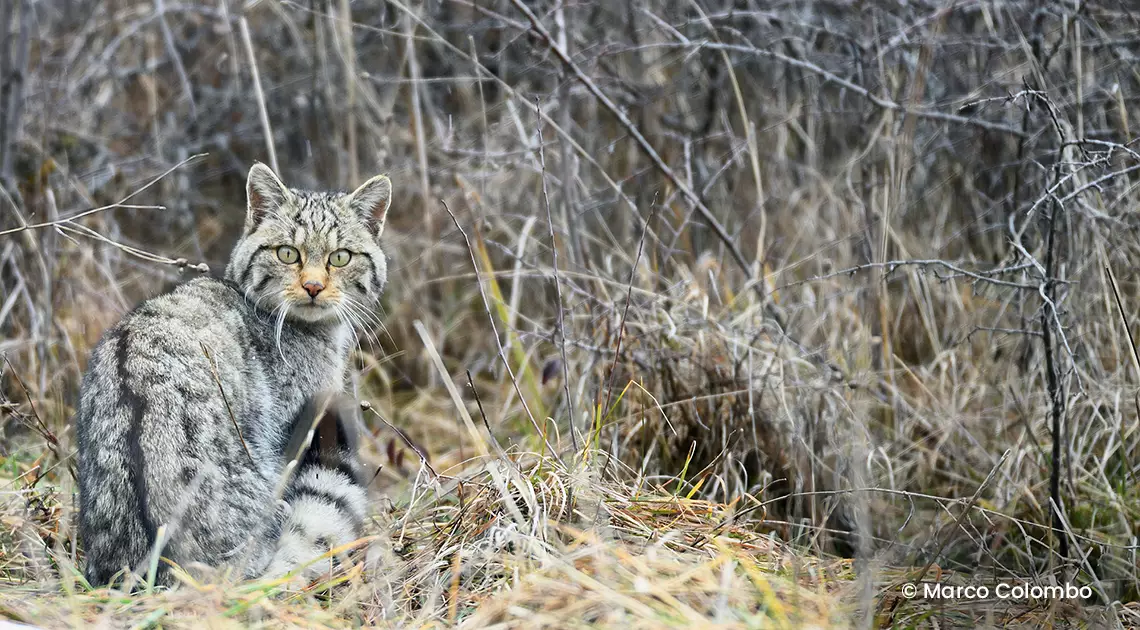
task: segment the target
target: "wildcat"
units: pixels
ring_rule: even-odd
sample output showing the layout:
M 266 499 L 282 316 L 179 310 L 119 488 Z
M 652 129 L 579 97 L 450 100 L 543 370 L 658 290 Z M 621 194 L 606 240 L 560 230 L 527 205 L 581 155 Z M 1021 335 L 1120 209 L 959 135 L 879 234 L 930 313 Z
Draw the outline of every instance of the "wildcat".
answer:
M 201 278 L 186 282 L 169 293 L 145 301 L 105 333 L 92 352 L 82 383 L 76 420 L 80 502 L 79 533 L 86 551 L 86 577 L 92 585 L 106 584 L 124 569 L 144 575 L 156 545 L 167 559 L 180 564 L 238 565 L 246 576 L 261 575 L 274 558 L 284 518 L 276 496 L 285 466 L 287 441 L 305 406 L 322 392 L 343 390 L 354 326 L 376 321 L 374 313 L 387 278 L 386 258 L 378 243 L 390 203 L 392 185 L 386 176 L 373 177 L 350 194 L 289 190 L 266 165 L 257 163 L 248 171 L 246 221 L 222 280 Z M 159 581 L 169 581 L 165 563 L 159 563 Z M 293 496 L 312 501 L 313 493 Z

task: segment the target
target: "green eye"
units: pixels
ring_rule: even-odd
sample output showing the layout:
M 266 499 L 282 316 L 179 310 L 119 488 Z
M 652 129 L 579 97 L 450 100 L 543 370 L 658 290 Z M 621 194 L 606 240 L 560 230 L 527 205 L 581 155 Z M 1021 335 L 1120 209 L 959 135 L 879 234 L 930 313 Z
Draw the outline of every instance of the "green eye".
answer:
M 348 264 L 352 256 L 351 252 L 345 249 L 341 249 L 333 252 L 329 258 L 329 264 L 334 267 L 343 267 Z
M 278 257 L 281 262 L 285 264 L 296 264 L 299 260 L 299 253 L 297 249 L 291 246 L 284 245 L 277 248 L 276 251 Z

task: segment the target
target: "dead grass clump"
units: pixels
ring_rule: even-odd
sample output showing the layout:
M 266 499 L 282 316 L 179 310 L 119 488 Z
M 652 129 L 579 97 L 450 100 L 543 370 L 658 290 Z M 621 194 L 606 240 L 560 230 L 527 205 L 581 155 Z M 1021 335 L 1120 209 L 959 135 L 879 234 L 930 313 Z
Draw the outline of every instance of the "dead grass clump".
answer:
M 679 496 L 700 496 L 728 502 L 743 496 L 764 502 L 766 516 L 778 523 L 785 540 L 798 539 L 807 543 L 840 535 L 839 549 L 848 555 L 854 551 L 847 536 L 854 526 L 842 489 L 849 488 L 849 474 L 836 466 L 851 457 L 846 447 L 853 443 L 856 424 L 850 418 L 852 397 L 839 369 L 806 351 L 799 343 L 772 324 L 751 292 L 735 295 L 690 285 L 682 295 L 657 295 L 639 300 L 625 323 L 624 360 L 619 366 L 614 393 L 604 392 L 600 398 L 612 400 L 600 438 L 640 478 L 668 486 Z M 720 274 L 709 274 L 712 287 L 721 279 Z

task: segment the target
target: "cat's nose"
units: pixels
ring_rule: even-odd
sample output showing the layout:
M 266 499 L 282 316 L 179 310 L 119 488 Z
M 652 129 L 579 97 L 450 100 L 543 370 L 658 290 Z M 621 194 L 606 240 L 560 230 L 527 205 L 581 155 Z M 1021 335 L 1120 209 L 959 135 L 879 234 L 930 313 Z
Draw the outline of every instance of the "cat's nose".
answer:
M 303 283 L 303 287 L 310 296 L 314 298 L 324 289 L 324 285 L 316 280 L 311 280 Z

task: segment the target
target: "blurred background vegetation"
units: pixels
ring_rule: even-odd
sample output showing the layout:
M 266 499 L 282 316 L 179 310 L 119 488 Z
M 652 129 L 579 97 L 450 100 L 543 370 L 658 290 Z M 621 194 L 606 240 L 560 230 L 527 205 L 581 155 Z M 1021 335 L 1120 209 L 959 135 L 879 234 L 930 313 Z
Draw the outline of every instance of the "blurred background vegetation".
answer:
M 894 621 L 882 567 L 948 570 L 989 580 L 1020 577 L 1090 585 L 1097 606 L 1119 622 L 1136 621 L 1140 359 L 1134 350 L 1139 156 L 1131 130 L 1140 113 L 1140 12 L 1119 1 L 1034 1 L 472 0 L 139 1 L 5 0 L 0 9 L 0 432 L 14 506 L 46 548 L 73 554 L 70 414 L 88 351 L 100 334 L 138 301 L 202 270 L 220 274 L 244 218 L 244 176 L 254 159 L 269 163 L 295 188 L 350 189 L 378 171 L 390 173 L 397 193 L 389 217 L 390 284 L 377 325 L 361 333 L 352 376 L 357 395 L 371 402 L 369 459 L 384 466 L 378 483 L 395 498 L 421 481 L 420 452 L 437 472 L 467 470 L 492 438 L 513 456 L 531 453 L 620 488 L 730 505 L 735 523 L 790 543 L 797 553 L 857 555 L 876 579 L 879 618 Z M 3 560 L 12 581 L 26 580 L 31 553 L 15 542 Z

